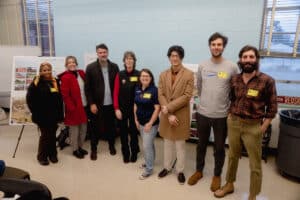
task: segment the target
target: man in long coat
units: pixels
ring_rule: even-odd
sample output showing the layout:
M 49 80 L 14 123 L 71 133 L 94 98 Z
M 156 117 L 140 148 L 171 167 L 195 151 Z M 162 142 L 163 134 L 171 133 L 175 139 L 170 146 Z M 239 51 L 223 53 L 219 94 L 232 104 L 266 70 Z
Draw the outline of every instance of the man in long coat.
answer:
M 159 130 L 160 134 L 164 139 L 164 169 L 158 174 L 159 178 L 162 178 L 169 174 L 176 158 L 177 158 L 176 169 L 178 176 L 178 180 L 180 184 L 184 184 L 185 180 L 184 172 L 185 158 L 185 140 L 189 139 L 190 123 L 190 100 L 192 96 L 194 85 L 194 79 L 193 72 L 189 70 L 182 65 L 182 60 L 184 57 L 184 49 L 180 46 L 175 45 L 170 47 L 167 54 L 171 65 L 171 67 L 160 74 L 158 92 L 158 96 L 162 111 L 160 118 L 160 123 Z M 176 157 L 174 153 L 174 148 L 176 151 Z

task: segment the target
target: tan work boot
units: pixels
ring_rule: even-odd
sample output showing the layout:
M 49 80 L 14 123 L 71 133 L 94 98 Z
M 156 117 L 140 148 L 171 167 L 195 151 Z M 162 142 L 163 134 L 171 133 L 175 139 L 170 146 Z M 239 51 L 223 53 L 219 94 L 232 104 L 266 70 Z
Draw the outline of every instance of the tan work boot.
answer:
M 226 183 L 223 187 L 219 189 L 214 192 L 214 196 L 218 198 L 222 198 L 226 196 L 228 194 L 230 194 L 234 192 L 234 187 L 233 183 Z
M 220 189 L 221 185 L 221 177 L 219 176 L 213 176 L 210 188 L 211 191 L 214 192 L 219 189 Z
M 198 171 L 197 171 L 189 178 L 188 183 L 190 185 L 195 185 L 203 176 L 202 172 Z
M 250 196 L 252 195 L 249 195 L 248 200 L 256 200 L 256 195 Z

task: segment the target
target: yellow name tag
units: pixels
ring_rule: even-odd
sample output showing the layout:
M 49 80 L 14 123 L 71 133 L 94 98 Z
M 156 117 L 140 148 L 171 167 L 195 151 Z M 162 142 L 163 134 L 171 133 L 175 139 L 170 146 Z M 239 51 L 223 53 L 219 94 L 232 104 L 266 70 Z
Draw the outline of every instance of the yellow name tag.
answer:
M 143 98 L 148 99 L 152 98 L 151 97 L 151 94 L 149 93 L 144 93 Z
M 259 91 L 258 90 L 250 89 L 249 88 L 247 94 L 248 96 L 257 97 L 259 93 Z
M 57 92 L 59 91 L 55 88 L 50 88 L 50 90 L 52 93 Z
M 138 81 L 138 77 L 136 76 L 132 76 L 131 78 L 130 76 L 130 81 L 133 82 L 137 82 Z
M 226 79 L 228 76 L 229 75 L 225 72 L 218 72 L 218 78 Z

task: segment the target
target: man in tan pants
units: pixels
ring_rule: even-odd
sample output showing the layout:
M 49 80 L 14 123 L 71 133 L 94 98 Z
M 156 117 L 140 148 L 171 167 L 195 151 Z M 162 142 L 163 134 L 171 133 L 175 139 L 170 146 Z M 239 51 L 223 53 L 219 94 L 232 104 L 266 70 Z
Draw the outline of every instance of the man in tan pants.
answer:
M 229 151 L 228 165 L 226 179 L 227 183 L 220 189 L 215 192 L 214 195 L 219 198 L 231 193 L 234 191 L 234 187 L 233 183 L 236 179 L 236 175 L 241 151 L 242 142 L 243 142 L 249 156 L 250 166 L 250 190 L 248 200 L 255 200 L 261 190 L 262 180 L 261 157 L 261 144 L 263 135 L 277 112 L 277 100 L 275 82 L 273 78 L 259 71 L 259 55 L 258 50 L 254 47 L 247 45 L 240 50 L 239 57 L 239 65 L 243 73 L 233 76 L 230 83 L 231 87 L 231 100 L 230 113 L 227 120 L 228 127 Z
M 177 157 L 176 170 L 178 174 L 177 178 L 180 185 L 185 183 L 184 169 L 185 159 L 185 140 L 189 138 L 190 122 L 190 100 L 192 96 L 194 85 L 194 79 L 193 72 L 189 70 L 182 65 L 182 61 L 184 57 L 184 50 L 181 46 L 175 45 L 170 47 L 167 54 L 171 65 L 170 68 L 160 74 L 158 92 L 158 97 L 161 108 L 159 131 L 160 135 L 164 138 L 164 167 L 158 175 L 159 178 L 162 178 L 169 174 Z

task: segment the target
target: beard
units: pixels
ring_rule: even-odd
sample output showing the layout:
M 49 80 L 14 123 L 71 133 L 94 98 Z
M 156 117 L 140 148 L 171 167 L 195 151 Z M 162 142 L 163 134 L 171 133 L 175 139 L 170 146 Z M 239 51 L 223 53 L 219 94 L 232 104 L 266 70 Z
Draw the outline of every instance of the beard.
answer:
M 258 69 L 258 62 L 243 62 L 239 61 L 238 64 L 238 65 L 241 69 L 243 73 L 252 73 L 254 71 Z
M 215 58 L 220 58 L 221 57 L 223 52 L 218 52 L 220 53 L 216 54 L 211 53 L 212 57 Z

